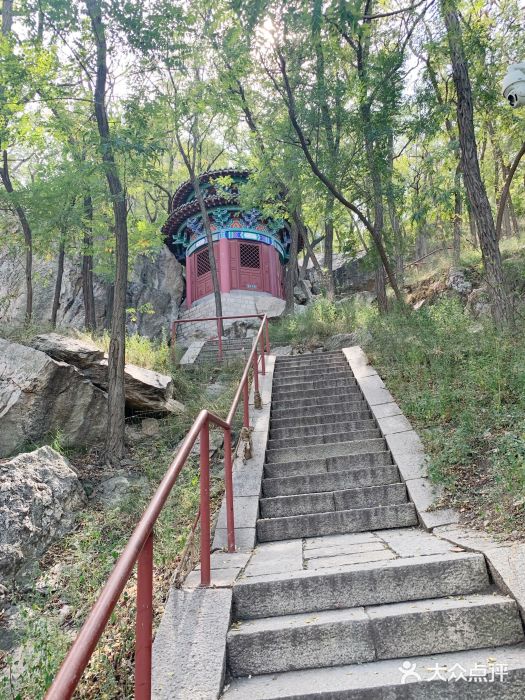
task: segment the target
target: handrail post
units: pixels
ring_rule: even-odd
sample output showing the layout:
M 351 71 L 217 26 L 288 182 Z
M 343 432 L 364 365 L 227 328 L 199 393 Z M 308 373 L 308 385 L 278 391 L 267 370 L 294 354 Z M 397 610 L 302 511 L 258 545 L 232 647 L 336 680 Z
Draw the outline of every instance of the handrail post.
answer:
M 263 334 L 261 333 L 260 340 L 260 344 L 261 366 L 261 372 L 264 377 L 266 375 L 265 360 L 265 351 Z
M 249 398 L 248 381 L 247 377 L 243 385 L 243 427 L 249 428 Z
M 262 404 L 259 388 L 258 363 L 257 343 L 256 343 L 252 361 L 253 365 L 254 387 L 254 409 L 262 409 Z
M 211 541 L 210 530 L 210 485 L 209 462 L 209 422 L 207 418 L 200 431 L 200 507 L 201 525 L 200 548 L 201 582 L 201 586 L 206 587 L 210 585 L 211 575 L 210 548 Z
M 266 317 L 265 322 L 265 330 L 266 350 L 267 354 L 270 354 L 270 349 L 269 330 L 269 326 L 268 317 Z
M 228 548 L 229 553 L 235 552 L 235 535 L 234 512 L 233 477 L 232 452 L 232 441 L 231 428 L 224 428 L 224 465 L 225 485 L 226 507 L 227 534 Z
M 219 362 L 222 361 L 223 357 L 222 334 L 222 326 L 221 317 L 218 317 L 217 320 L 218 343 L 218 358 Z
M 136 621 L 135 628 L 135 700 L 150 700 L 151 696 L 152 633 L 153 613 L 153 532 L 151 532 L 144 545 L 139 555 L 137 563 Z

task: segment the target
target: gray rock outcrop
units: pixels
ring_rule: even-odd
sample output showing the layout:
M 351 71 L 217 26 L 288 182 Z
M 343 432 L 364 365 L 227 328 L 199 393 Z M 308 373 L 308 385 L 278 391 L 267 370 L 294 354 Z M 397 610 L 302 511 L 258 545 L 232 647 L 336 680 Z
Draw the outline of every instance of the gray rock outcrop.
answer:
M 5 340 L 0 339 L 0 457 L 8 456 L 29 442 L 40 440 L 50 433 L 60 431 L 67 443 L 88 445 L 100 442 L 105 434 L 107 418 L 107 398 L 105 393 L 89 381 L 73 366 L 55 360 L 38 350 Z
M 163 332 L 168 332 L 172 320 L 177 316 L 184 285 L 182 267 L 165 245 L 154 257 L 138 256 L 130 276 L 126 303 L 127 307 L 134 310 L 128 317 L 127 330 L 151 337 L 160 337 Z M 17 324 L 23 321 L 25 312 L 25 288 L 24 255 L 16 251 L 5 248 L 0 250 L 0 322 Z M 80 260 L 73 262 L 66 256 L 60 302 L 57 317 L 57 325 L 78 328 L 84 328 L 84 311 Z M 36 255 L 33 262 L 33 279 L 34 291 L 33 318 L 37 323 L 50 322 L 56 272 L 56 261 L 39 259 Z M 107 284 L 95 277 L 94 284 L 95 312 L 98 328 L 103 328 L 107 320 L 110 300 Z
M 86 503 L 86 496 L 78 478 L 65 458 L 50 447 L 46 446 L 29 453 L 20 454 L 11 460 L 0 465 L 0 582 L 4 585 L 10 585 L 14 581 L 24 582 L 31 576 L 38 560 L 50 545 L 70 531 L 74 523 L 76 512 Z
M 107 390 L 108 372 L 107 355 L 91 343 L 55 333 L 37 335 L 32 342 L 33 347 L 44 352 L 55 360 L 65 361 L 79 369 L 83 375 L 98 387 Z M 126 404 L 129 408 L 144 411 L 173 412 L 181 412 L 185 408 L 173 399 L 173 384 L 172 377 L 128 363 L 125 367 L 125 390 Z

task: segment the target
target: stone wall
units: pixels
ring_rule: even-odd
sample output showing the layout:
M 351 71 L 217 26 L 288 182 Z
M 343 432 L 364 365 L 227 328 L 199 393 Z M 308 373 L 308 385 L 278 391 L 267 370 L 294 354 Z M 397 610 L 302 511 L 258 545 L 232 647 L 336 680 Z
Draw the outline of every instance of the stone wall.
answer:
M 235 290 L 228 293 L 221 294 L 223 315 L 235 315 L 239 316 L 265 313 L 270 317 L 280 316 L 285 306 L 285 301 L 262 292 L 248 292 Z M 217 336 L 217 324 L 213 322 L 200 322 L 184 324 L 178 324 L 177 337 L 178 342 L 186 343 L 194 339 L 207 339 Z M 214 298 L 213 294 L 198 301 L 188 310 L 181 309 L 180 319 L 193 319 L 207 317 L 212 317 L 216 315 Z M 224 328 L 230 327 L 234 321 L 224 321 Z

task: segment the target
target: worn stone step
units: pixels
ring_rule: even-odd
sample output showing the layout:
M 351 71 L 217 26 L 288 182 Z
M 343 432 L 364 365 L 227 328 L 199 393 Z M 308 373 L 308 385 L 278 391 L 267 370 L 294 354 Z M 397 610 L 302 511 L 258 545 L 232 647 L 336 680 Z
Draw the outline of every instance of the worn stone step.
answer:
M 328 415 L 343 417 L 353 412 L 369 410 L 368 405 L 364 399 L 357 398 L 349 400 L 341 399 L 337 401 L 331 396 L 316 401 L 315 399 L 302 399 L 294 401 L 289 401 L 281 400 L 278 405 L 272 406 L 271 413 L 272 419 L 278 418 L 295 417 L 306 417 L 324 412 Z
M 341 369 L 336 369 L 320 372 L 312 372 L 307 374 L 297 373 L 288 375 L 286 374 L 274 374 L 273 381 L 273 385 L 280 388 L 284 386 L 293 386 L 305 384 L 310 384 L 315 387 L 321 384 L 325 381 L 339 379 L 355 379 L 349 367 Z
M 233 679 L 222 696 L 227 700 L 364 700 L 497 700 L 517 700 L 525 697 L 525 643 L 502 647 L 487 647 L 480 649 L 424 656 L 416 656 L 405 659 L 384 660 L 361 664 L 358 670 L 352 665 L 309 669 Z M 468 675 L 476 668 L 486 669 L 487 677 L 476 682 Z M 403 676 L 403 661 L 408 669 L 414 669 L 416 674 Z M 487 659 L 495 659 L 496 663 L 487 663 Z M 461 669 L 467 672 L 461 678 Z
M 228 633 L 227 654 L 230 673 L 235 676 L 257 675 L 316 667 L 333 666 L 412 656 L 416 654 L 436 654 L 477 648 L 515 644 L 523 641 L 523 630 L 515 601 L 507 597 L 488 593 L 465 596 L 458 598 L 442 598 L 389 604 L 365 608 L 361 607 L 291 615 L 250 620 L 240 622 Z
M 344 356 L 341 350 L 334 351 L 315 353 L 305 353 L 300 355 L 282 356 L 278 357 L 276 361 L 276 366 L 283 366 L 293 364 L 305 364 L 313 361 L 318 362 L 327 361 L 333 359 L 341 359 L 345 360 Z
M 294 446 L 268 450 L 266 456 L 266 463 L 278 462 L 282 463 L 287 462 L 296 462 L 302 460 L 342 456 L 372 452 L 381 452 L 386 450 L 386 444 L 383 438 L 374 438 L 339 442 L 330 444 L 324 444 L 320 443 L 303 446 Z
M 291 539 L 368 531 L 373 530 L 406 527 L 417 525 L 417 518 L 415 509 L 412 502 L 389 506 L 357 509 L 266 519 L 258 519 L 257 524 L 257 537 L 259 542 L 279 541 Z
M 239 627 L 230 628 L 227 639 L 227 660 L 229 672 L 233 677 L 265 674 L 321 666 L 330 666 L 360 663 L 374 660 L 374 646 L 371 634 L 371 625 L 363 609 L 334 610 L 318 613 L 314 616 L 310 613 L 274 618 L 265 618 L 239 623 Z
M 399 483 L 399 471 L 395 465 L 387 466 L 355 468 L 346 471 L 322 473 L 276 478 L 265 478 L 262 482 L 262 493 L 266 498 L 333 491 Z
M 272 414 L 271 424 L 271 430 L 276 429 L 287 429 L 290 427 L 313 427 L 324 426 L 320 429 L 326 429 L 326 424 L 335 424 L 347 421 L 362 420 L 372 419 L 372 415 L 368 407 L 364 410 L 346 411 L 344 405 L 337 413 L 321 412 L 314 412 L 296 416 L 286 417 L 286 413 L 283 417 L 277 417 Z
M 274 497 L 265 497 L 260 500 L 260 506 L 261 518 L 275 518 L 314 513 L 355 509 L 398 504 L 408 502 L 405 483 L 395 483 L 388 485 L 347 489 L 328 492 L 309 493 L 298 495 L 285 495 Z
M 314 379 L 318 377 L 327 376 L 334 372 L 344 372 L 349 376 L 353 376 L 351 369 L 345 361 L 339 361 L 328 364 L 321 365 L 315 364 L 303 367 L 296 367 L 288 369 L 282 369 L 276 368 L 274 371 L 274 378 L 276 379 L 289 381 L 303 378 L 306 379 Z
M 307 436 L 324 435 L 328 430 L 332 433 L 338 433 L 346 431 L 351 431 L 369 429 L 374 429 L 377 425 L 375 420 L 370 417 L 363 419 L 332 422 L 328 424 L 308 424 L 299 426 L 291 424 L 285 427 L 273 427 L 273 421 L 270 430 L 270 439 L 277 439 Z
M 328 380 L 318 387 L 304 387 L 291 385 L 283 388 L 273 386 L 272 392 L 272 399 L 279 403 L 281 399 L 291 399 L 313 397 L 320 397 L 330 392 L 342 395 L 344 394 L 361 393 L 355 381 L 351 379 L 333 381 Z
M 241 578 L 233 586 L 233 619 L 246 619 L 363 606 L 372 606 L 403 601 L 410 601 L 481 592 L 490 584 L 483 554 L 468 552 L 450 552 L 355 565 L 348 569 L 303 570 L 277 576 L 271 575 Z
M 304 436 L 277 438 L 270 439 L 267 443 L 267 449 L 272 450 L 295 446 L 303 446 L 315 444 L 331 444 L 341 442 L 374 438 L 380 438 L 381 434 L 378 428 L 374 426 L 373 420 L 372 427 L 355 430 L 346 430 L 338 432 L 321 433 L 308 436 Z
M 360 391 L 357 387 L 337 386 L 339 387 L 329 387 L 325 389 L 319 389 L 286 393 L 278 397 L 273 397 L 275 404 L 278 409 L 283 408 L 308 405 L 312 406 L 316 406 L 320 405 L 324 402 L 329 403 L 340 401 L 349 402 L 362 400 L 362 395 Z
M 264 476 L 267 478 L 274 478 L 322 474 L 328 472 L 338 472 L 356 468 L 367 468 L 381 466 L 388 466 L 393 464 L 391 456 L 389 452 L 385 450 L 375 452 L 361 453 L 316 459 L 308 459 L 299 461 L 267 463 L 264 467 Z

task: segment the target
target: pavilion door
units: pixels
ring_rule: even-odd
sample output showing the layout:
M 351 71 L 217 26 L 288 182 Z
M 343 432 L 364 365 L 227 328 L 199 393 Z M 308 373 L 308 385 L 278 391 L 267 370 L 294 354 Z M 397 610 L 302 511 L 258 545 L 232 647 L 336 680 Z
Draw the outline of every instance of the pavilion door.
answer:
M 193 256 L 193 258 L 195 267 L 193 271 L 194 272 L 195 286 L 195 294 L 194 298 L 198 299 L 213 292 L 213 284 L 207 247 Z
M 241 242 L 239 245 L 239 288 L 255 291 L 270 291 L 265 288 L 264 280 L 262 255 L 264 252 L 261 245 Z

